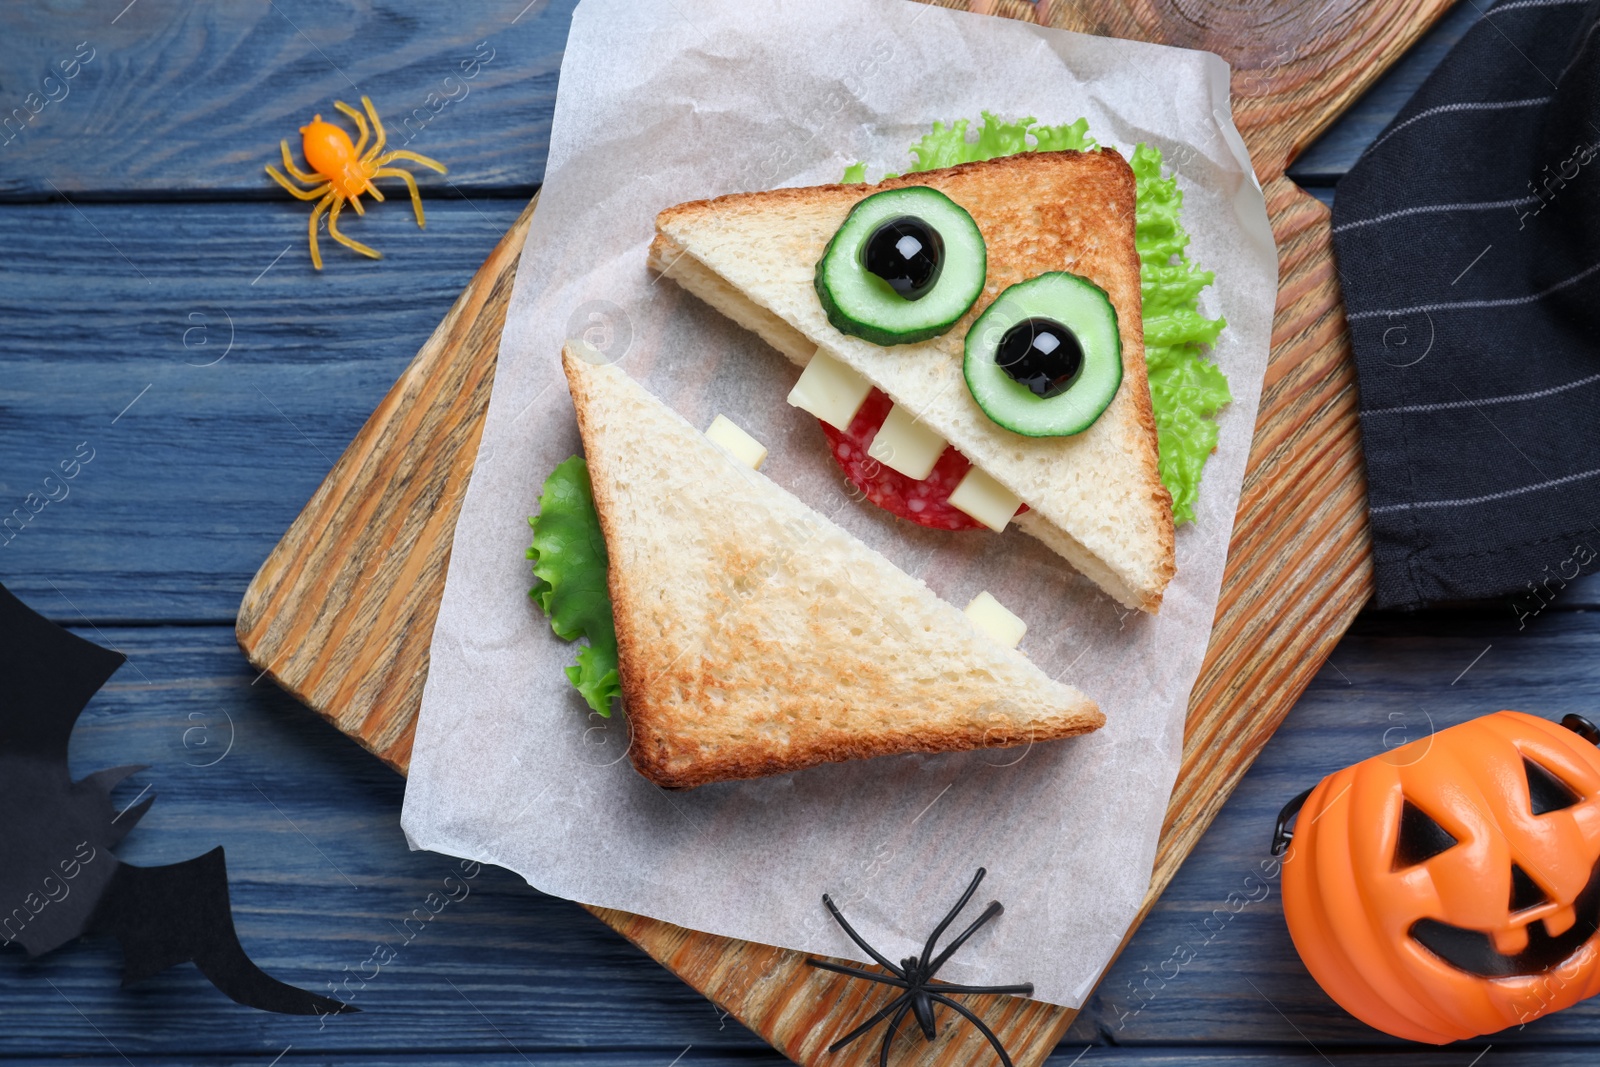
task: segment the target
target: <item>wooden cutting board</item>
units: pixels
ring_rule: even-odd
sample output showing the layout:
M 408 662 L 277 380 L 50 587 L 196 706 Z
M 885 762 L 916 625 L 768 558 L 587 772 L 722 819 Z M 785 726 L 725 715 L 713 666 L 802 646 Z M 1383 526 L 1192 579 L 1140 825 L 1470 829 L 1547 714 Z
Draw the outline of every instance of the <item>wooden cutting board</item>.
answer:
M 1211 643 L 1190 702 L 1184 753 L 1141 919 L 1370 595 L 1372 577 L 1354 373 L 1332 255 L 1328 210 L 1284 177 L 1285 166 L 1447 8 L 1451 0 L 1328 0 L 1320 5 L 1247 0 L 933 0 L 938 4 L 1084 31 L 1211 50 L 1231 63 L 1234 115 L 1262 183 L 1279 252 L 1280 286 L 1264 390 Z M 512 283 L 535 198 L 362 429 L 262 567 L 244 597 L 237 623 L 238 641 L 253 665 L 403 774 L 407 767 L 453 530 L 475 458 Z M 806 968 L 799 953 L 699 933 L 619 911 L 592 909 L 602 919 L 799 1063 L 847 1066 L 875 1062 L 877 1041 L 866 1039 L 835 1055 L 825 1047 L 887 999 L 884 988 Z M 970 1001 L 1002 1038 L 1019 1066 L 1041 1063 L 1067 1030 L 1074 1011 L 1019 998 L 989 997 Z M 974 1029 L 944 1012 L 939 1039 L 930 1045 L 908 1026 L 893 1053 L 896 1067 L 966 1067 L 992 1058 Z

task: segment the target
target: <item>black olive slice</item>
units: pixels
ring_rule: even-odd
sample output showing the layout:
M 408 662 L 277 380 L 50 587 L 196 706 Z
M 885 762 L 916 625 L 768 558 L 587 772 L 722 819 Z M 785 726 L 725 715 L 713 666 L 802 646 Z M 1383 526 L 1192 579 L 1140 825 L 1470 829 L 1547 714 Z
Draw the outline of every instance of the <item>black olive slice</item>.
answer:
M 1076 380 L 1084 362 L 1082 347 L 1075 334 L 1062 324 L 1048 318 L 1030 318 L 1012 327 L 1002 338 L 996 352 L 995 361 L 1011 378 L 1044 400 L 1064 394 Z
M 938 231 L 922 219 L 904 214 L 881 224 L 868 239 L 863 248 L 863 264 L 869 272 L 880 278 L 905 300 L 918 300 L 932 291 L 940 276 L 944 262 L 944 242 Z

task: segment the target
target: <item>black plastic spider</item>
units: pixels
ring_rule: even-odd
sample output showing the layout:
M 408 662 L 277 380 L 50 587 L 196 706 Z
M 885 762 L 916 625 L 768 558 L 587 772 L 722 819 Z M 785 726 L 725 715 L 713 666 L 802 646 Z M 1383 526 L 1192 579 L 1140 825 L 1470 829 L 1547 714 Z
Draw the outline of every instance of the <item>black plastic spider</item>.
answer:
M 970 986 L 933 982 L 934 975 L 962 944 L 988 922 L 1004 911 L 999 901 L 990 901 L 978 918 L 935 957 L 933 953 L 938 939 L 966 906 L 987 872 L 981 867 L 955 907 L 941 921 L 926 942 L 920 957 L 907 957 L 898 967 L 877 951 L 853 929 L 827 893 L 821 900 L 844 932 L 875 961 L 891 973 L 887 975 L 824 960 L 807 959 L 808 965 L 893 987 L 903 991 L 866 1020 L 828 1048 L 835 1053 L 866 1033 L 881 1021 L 889 1019 L 879 1055 L 879 1067 L 887 1065 L 891 1045 L 906 1014 L 911 1012 L 927 1041 L 937 1037 L 934 1015 L 934 1004 L 947 1005 L 972 1023 L 985 1036 L 1005 1067 L 1015 1067 L 997 1036 L 976 1014 L 947 994 L 997 994 L 1032 995 L 1033 983 L 1002 986 Z

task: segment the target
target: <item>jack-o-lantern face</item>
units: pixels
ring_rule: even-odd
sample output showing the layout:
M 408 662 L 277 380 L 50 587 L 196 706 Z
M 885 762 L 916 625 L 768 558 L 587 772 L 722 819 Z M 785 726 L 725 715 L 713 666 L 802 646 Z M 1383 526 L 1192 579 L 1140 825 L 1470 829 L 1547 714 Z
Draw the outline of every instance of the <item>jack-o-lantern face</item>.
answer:
M 1600 991 L 1600 821 L 1600 749 L 1573 730 L 1589 725 L 1573 716 L 1571 729 L 1526 714 L 1504 711 L 1454 727 L 1332 774 L 1311 791 L 1299 813 L 1282 875 L 1285 914 L 1296 949 L 1319 984 L 1347 1011 L 1380 1030 L 1409 1039 L 1439 1044 L 1489 1033 L 1565 1007 Z

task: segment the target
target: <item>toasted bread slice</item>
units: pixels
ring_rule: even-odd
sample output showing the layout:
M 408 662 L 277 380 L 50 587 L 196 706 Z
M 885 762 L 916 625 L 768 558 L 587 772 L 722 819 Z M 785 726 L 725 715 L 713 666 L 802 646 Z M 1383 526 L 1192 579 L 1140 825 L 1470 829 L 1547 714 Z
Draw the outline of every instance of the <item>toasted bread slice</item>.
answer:
M 759 473 L 742 466 L 616 367 L 588 363 L 571 344 L 562 352 L 608 552 L 624 704 L 632 733 L 630 756 L 641 775 L 672 789 L 787 772 L 831 761 L 904 753 L 1014 746 L 1086 733 L 1105 722 L 1095 703 L 980 631 L 965 615 L 877 553 Z
M 915 174 L 873 185 L 834 185 L 732 195 L 678 205 L 659 213 L 649 264 L 804 366 L 818 347 L 853 368 L 1030 506 L 1016 521 L 1126 606 L 1155 613 L 1175 569 L 1171 498 L 1158 476 L 1156 434 L 1147 379 L 1141 325 L 1140 265 L 1135 246 L 1135 192 L 1132 171 L 1116 151 L 1040 152 Z M 814 270 L 826 246 L 853 206 L 868 194 L 909 185 L 931 185 L 969 211 L 985 239 L 989 267 L 983 294 L 964 319 L 944 335 L 922 343 L 883 347 L 841 333 L 830 324 L 813 287 Z M 961 375 L 966 328 L 1006 287 L 1046 272 L 1061 270 L 1085 276 L 1106 291 L 1117 313 L 1125 370 L 1116 399 L 1093 426 L 1075 437 L 1029 438 L 993 424 L 973 400 Z

